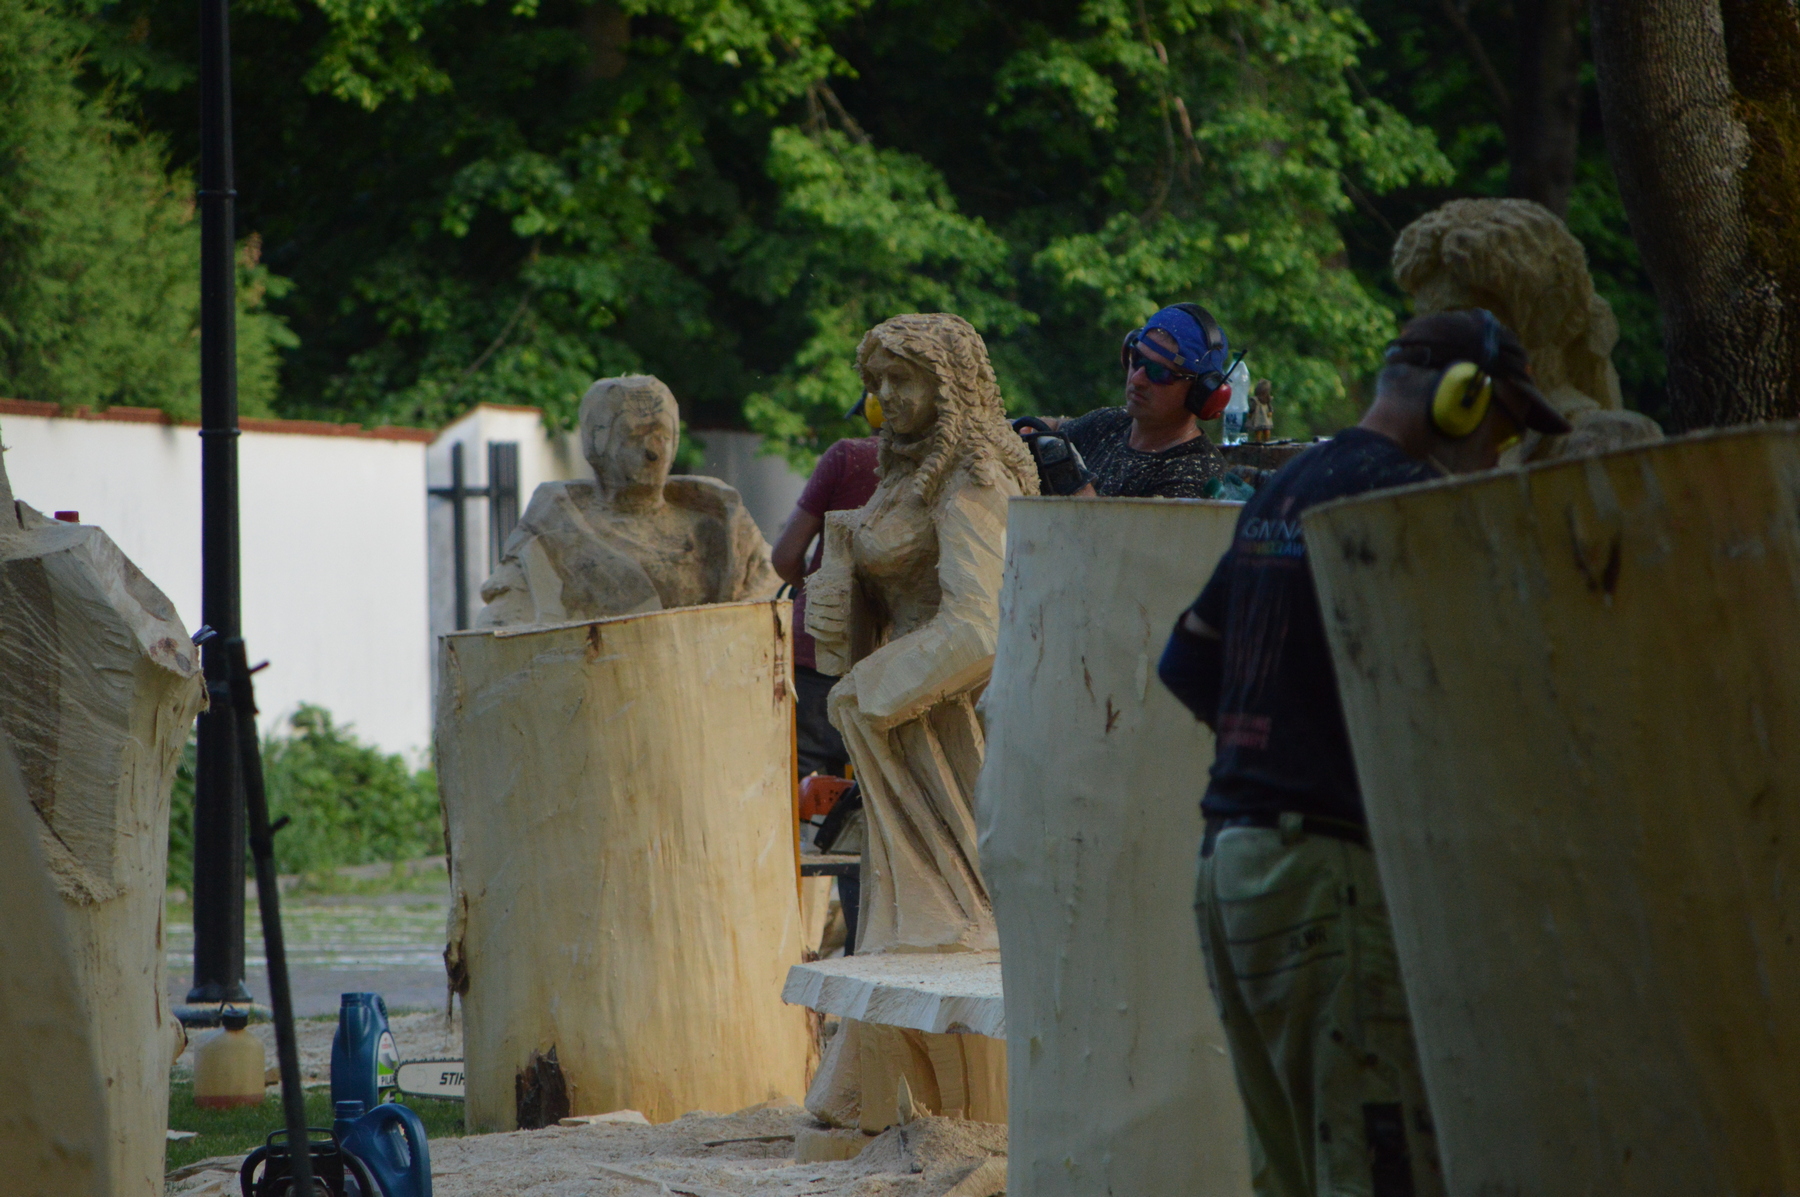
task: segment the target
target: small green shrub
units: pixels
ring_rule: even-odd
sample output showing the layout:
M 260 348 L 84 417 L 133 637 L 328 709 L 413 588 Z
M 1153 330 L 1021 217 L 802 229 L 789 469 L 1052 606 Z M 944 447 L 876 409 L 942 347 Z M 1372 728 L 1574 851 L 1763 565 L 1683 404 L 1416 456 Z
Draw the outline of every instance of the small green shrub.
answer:
M 430 768 L 412 772 L 404 759 L 360 742 L 348 728 L 339 726 L 323 708 L 303 704 L 293 715 L 283 733 L 266 737 L 262 746 L 265 787 L 272 821 L 287 816 L 291 821 L 276 837 L 276 862 L 281 873 L 303 873 L 345 865 L 413 859 L 444 851 L 435 776 Z M 174 784 L 170 826 L 169 885 L 192 889 L 195 746 L 191 738 Z

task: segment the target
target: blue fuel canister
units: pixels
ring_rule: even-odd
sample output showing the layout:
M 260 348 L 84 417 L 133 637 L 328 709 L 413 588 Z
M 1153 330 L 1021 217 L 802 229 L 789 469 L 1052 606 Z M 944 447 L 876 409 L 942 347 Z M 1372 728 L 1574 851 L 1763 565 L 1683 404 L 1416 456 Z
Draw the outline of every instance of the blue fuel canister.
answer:
M 431 1175 L 427 1136 L 421 1120 L 410 1108 L 394 1103 L 379 1105 L 365 1114 L 360 1101 L 348 1100 L 335 1104 L 334 1132 L 340 1148 L 361 1164 L 380 1191 L 363 1197 L 431 1197 Z
M 380 1102 L 380 1090 L 394 1087 L 398 1057 L 384 1000 L 376 993 L 343 993 L 341 999 L 339 1023 L 334 1037 L 331 1063 L 330 1086 L 333 1103 L 359 1100 L 365 1110 L 373 1110 Z

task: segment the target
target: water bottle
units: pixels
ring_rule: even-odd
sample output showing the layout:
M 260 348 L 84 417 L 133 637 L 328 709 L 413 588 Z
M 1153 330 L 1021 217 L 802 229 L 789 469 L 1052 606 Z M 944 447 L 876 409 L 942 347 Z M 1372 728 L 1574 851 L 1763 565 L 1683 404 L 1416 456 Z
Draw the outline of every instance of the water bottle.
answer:
M 431 1176 L 427 1135 L 418 1115 L 405 1106 L 392 1103 L 380 1105 L 365 1114 L 361 1101 L 348 1100 L 335 1103 L 334 1132 L 339 1146 L 363 1166 L 380 1191 L 363 1197 L 431 1197 Z
M 1231 388 L 1231 396 L 1224 410 L 1222 434 L 1224 443 L 1230 445 L 1241 443 L 1245 440 L 1245 422 L 1248 414 L 1251 386 L 1249 369 L 1241 357 L 1226 378 Z
M 398 1056 L 389 1026 L 386 1006 L 380 995 L 373 993 L 343 993 L 341 999 L 339 1023 L 334 1037 L 331 1062 L 330 1088 L 333 1102 L 360 1101 L 365 1109 L 372 1109 L 380 1103 L 380 1089 L 394 1087 Z

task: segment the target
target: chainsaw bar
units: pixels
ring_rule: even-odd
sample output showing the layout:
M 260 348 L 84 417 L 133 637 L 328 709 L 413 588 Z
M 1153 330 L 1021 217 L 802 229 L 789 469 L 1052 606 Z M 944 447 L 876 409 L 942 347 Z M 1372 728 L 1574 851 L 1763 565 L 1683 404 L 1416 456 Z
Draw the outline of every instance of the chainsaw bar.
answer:
M 401 1093 L 413 1096 L 460 1101 L 465 1099 L 464 1061 L 460 1059 L 426 1059 L 400 1062 L 395 1073 L 395 1085 Z

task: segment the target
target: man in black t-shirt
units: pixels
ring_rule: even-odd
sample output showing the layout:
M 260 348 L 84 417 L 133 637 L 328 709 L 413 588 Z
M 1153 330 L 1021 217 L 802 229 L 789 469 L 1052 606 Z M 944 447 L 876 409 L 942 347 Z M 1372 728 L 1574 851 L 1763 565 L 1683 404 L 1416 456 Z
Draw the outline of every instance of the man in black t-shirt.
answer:
M 1174 631 L 1158 670 L 1165 684 L 1216 733 L 1215 761 L 1202 807 L 1206 822 L 1196 903 L 1205 957 L 1247 1111 L 1258 1197 L 1441 1195 L 1443 1185 L 1382 892 L 1368 845 L 1361 796 L 1302 530 L 1302 512 L 1328 500 L 1493 467 L 1500 451 L 1529 427 L 1552 435 L 1568 428 L 1531 383 L 1527 358 L 1514 335 L 1480 310 L 1433 314 L 1410 321 L 1388 351 L 1374 403 L 1361 423 L 1291 461 L 1244 505 L 1232 545 Z
M 1106 496 L 1208 498 L 1208 485 L 1226 472 L 1224 458 L 1196 422 L 1198 413 L 1212 419 L 1222 412 L 1230 390 L 1219 390 L 1230 365 L 1228 339 L 1211 315 L 1192 303 L 1163 308 L 1127 337 L 1121 356 L 1126 375 L 1123 406 L 1098 409 L 1076 418 L 1048 417 L 1040 421 L 1075 446 L 1092 476 L 1091 486 L 1072 493 Z M 1035 433 L 1020 429 L 1029 440 Z

